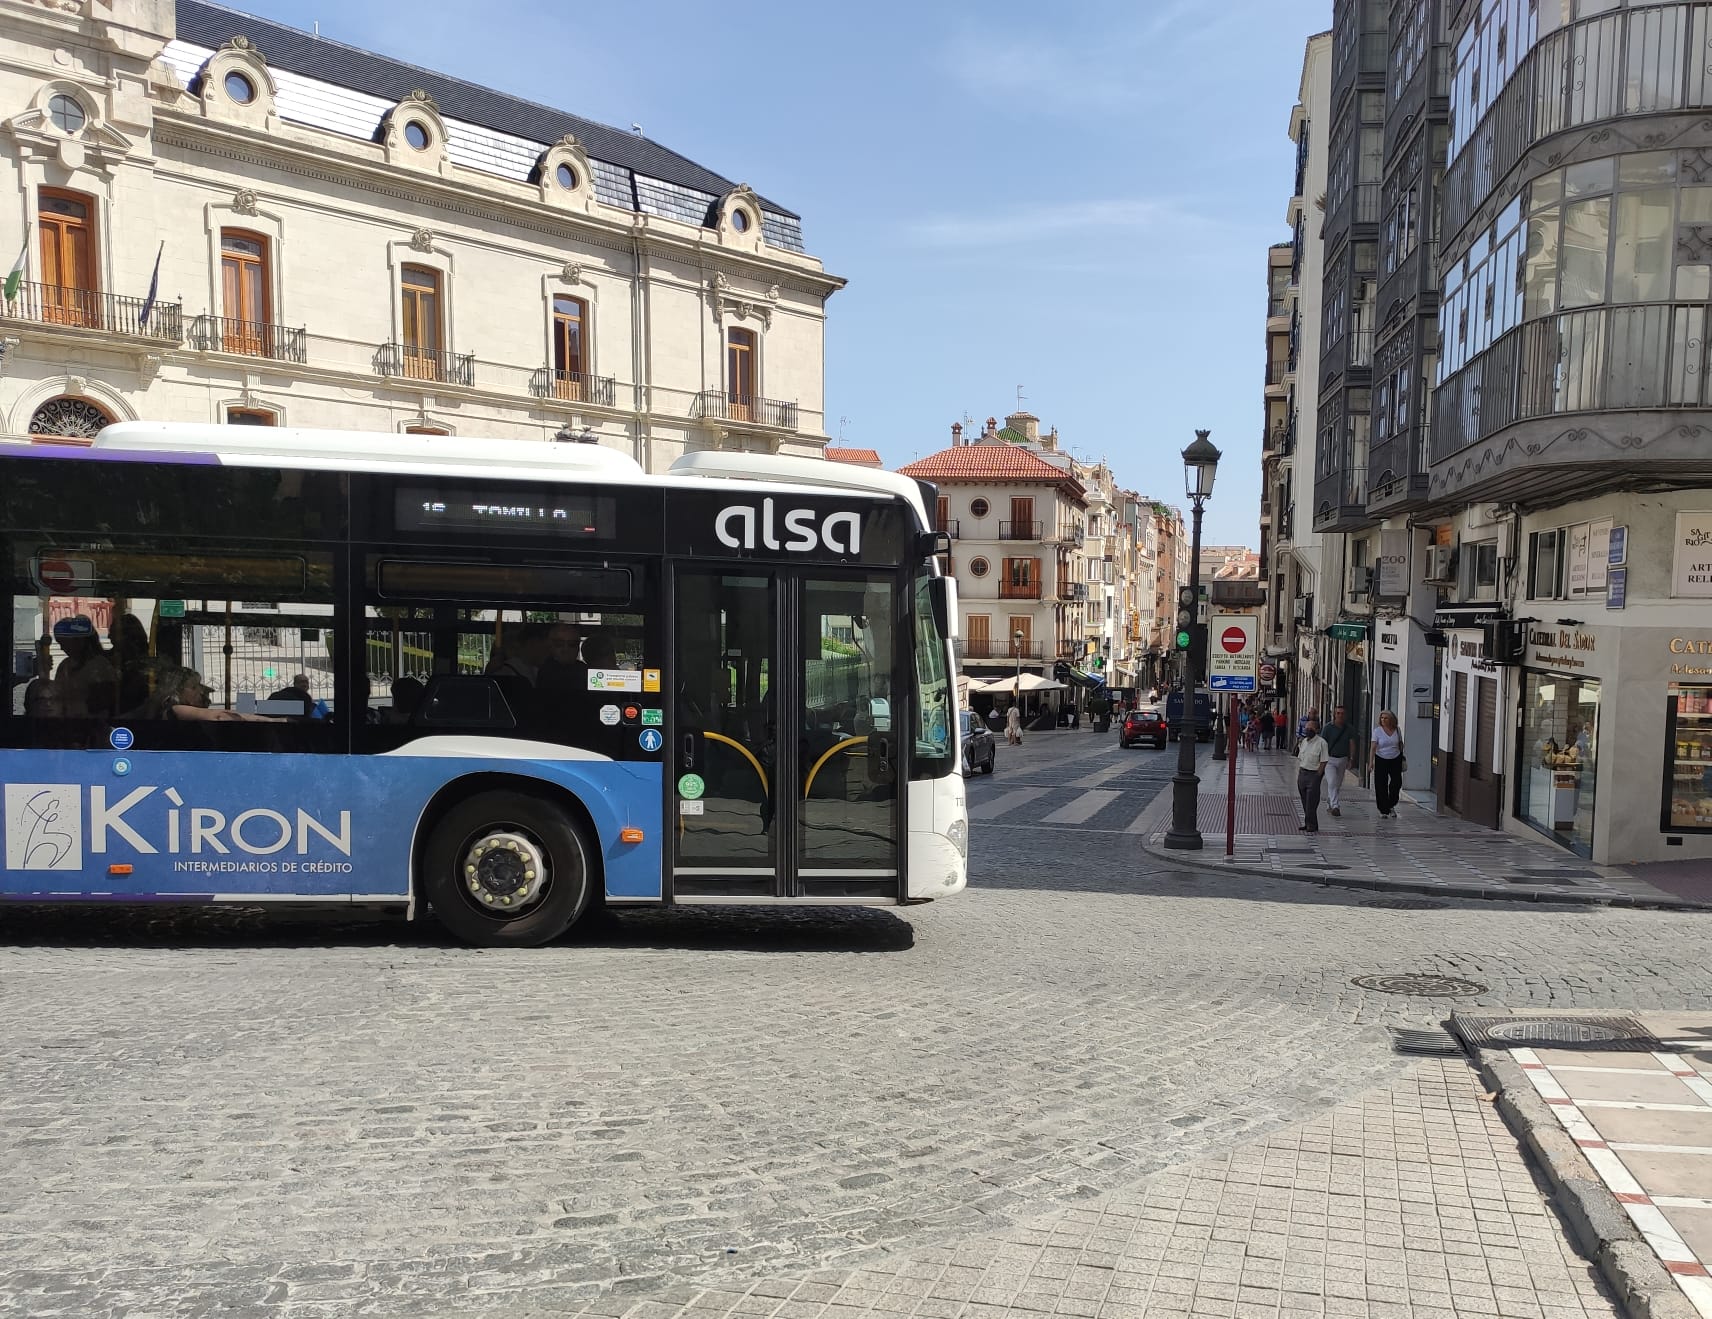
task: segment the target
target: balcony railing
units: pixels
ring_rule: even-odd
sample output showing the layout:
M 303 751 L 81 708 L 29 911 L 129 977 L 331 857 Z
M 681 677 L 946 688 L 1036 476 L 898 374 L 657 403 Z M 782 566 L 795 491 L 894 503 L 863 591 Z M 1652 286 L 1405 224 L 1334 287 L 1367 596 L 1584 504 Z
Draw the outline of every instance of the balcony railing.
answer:
M 1000 520 L 999 540 L 1004 541 L 1026 541 L 1037 542 L 1042 539 L 1042 524 L 1040 520 L 1019 521 L 1010 521 Z
M 1061 578 L 1058 585 L 1058 599 L 1068 601 L 1085 601 L 1088 597 L 1088 587 L 1086 583 Z
M 613 407 L 615 392 L 615 382 L 613 377 L 603 377 L 585 373 L 560 371 L 545 367 L 535 370 L 530 379 L 530 392 L 538 397 Z
M 746 394 L 732 394 L 722 390 L 709 390 L 698 393 L 692 416 L 763 425 L 793 430 L 798 428 L 798 404 Z
M 999 584 L 999 598 L 1003 600 L 1040 600 L 1042 595 L 1042 585 L 1039 581 L 1015 582 L 1002 580 Z
M 178 344 L 183 338 L 182 304 L 155 301 L 145 322 L 142 316 L 145 299 L 49 284 L 22 283 L 15 298 L 3 302 L 5 318 L 46 325 L 105 332 Z
M 1435 463 L 1523 418 L 1592 411 L 1697 408 L 1712 405 L 1708 382 L 1708 306 L 1704 303 L 1651 303 L 1597 307 L 1559 313 L 1530 321 L 1502 336 L 1435 391 L 1430 455 Z
M 379 346 L 375 354 L 374 364 L 377 374 L 388 377 L 399 377 L 468 387 L 473 384 L 474 356 L 427 348 L 415 345 L 390 342 Z
M 1043 643 L 1026 640 L 1020 643 L 1000 638 L 972 638 L 958 643 L 965 658 L 973 659 L 1014 660 L 1039 660 L 1045 657 Z
M 307 360 L 305 329 L 208 315 L 198 315 L 192 319 L 189 338 L 192 345 L 200 351 L 223 352 L 302 364 Z
M 938 520 L 937 530 L 946 534 L 955 540 L 961 538 L 961 526 L 960 519 L 954 518 L 943 518 Z

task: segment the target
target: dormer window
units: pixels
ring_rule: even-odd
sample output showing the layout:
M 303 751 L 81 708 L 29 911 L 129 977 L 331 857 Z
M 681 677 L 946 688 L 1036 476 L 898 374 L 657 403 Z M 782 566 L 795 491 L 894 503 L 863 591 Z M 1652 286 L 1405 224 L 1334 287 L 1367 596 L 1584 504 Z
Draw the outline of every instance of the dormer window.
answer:
M 224 91 L 231 101 L 239 105 L 248 105 L 254 101 L 256 94 L 255 85 L 245 73 L 235 70 L 226 73 L 223 83 Z
M 432 139 L 427 128 L 420 121 L 412 120 L 405 125 L 404 135 L 407 142 L 414 150 L 425 151 L 430 146 Z
M 747 211 L 740 207 L 734 209 L 731 214 L 731 223 L 734 230 L 739 233 L 746 233 L 750 227 L 751 222 Z
M 557 166 L 555 176 L 559 186 L 568 191 L 574 191 L 579 185 L 579 178 L 575 169 L 570 164 L 562 163 Z
M 73 96 L 60 92 L 50 98 L 48 106 L 50 120 L 56 128 L 69 135 L 75 134 L 81 131 L 87 123 L 87 115 L 81 104 Z

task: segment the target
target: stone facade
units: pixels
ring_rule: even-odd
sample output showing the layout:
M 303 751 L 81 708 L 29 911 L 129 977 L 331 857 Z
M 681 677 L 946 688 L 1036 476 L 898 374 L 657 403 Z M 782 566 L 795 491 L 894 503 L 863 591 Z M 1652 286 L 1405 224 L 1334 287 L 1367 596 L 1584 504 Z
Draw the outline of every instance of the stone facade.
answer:
M 3 261 L 24 249 L 22 286 L 0 310 L 0 436 L 58 432 L 74 438 L 107 420 L 226 422 L 594 442 L 625 450 L 656 471 L 687 450 L 723 446 L 812 457 L 825 447 L 822 392 L 825 302 L 843 283 L 802 250 L 798 218 L 753 192 L 638 138 L 345 47 L 329 62 L 305 33 L 189 0 L 70 0 L 52 5 L 0 0 L 0 175 L 16 203 L 0 220 Z M 401 95 L 376 92 L 406 76 L 422 84 Z

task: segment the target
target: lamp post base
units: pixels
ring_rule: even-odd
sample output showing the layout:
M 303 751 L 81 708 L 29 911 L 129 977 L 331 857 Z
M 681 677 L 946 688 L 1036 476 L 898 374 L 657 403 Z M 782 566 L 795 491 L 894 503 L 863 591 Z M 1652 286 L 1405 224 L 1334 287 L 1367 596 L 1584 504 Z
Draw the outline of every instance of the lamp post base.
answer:
M 1196 826 L 1197 816 L 1199 778 L 1192 774 L 1186 778 L 1180 774 L 1173 778 L 1173 824 L 1163 839 L 1163 846 L 1169 850 L 1202 850 L 1204 837 Z

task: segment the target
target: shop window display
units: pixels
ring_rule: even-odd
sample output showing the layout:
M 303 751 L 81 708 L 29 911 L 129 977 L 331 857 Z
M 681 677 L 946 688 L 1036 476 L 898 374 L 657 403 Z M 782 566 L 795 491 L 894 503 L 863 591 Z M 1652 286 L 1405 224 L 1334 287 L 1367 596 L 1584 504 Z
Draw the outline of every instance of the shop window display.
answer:
M 1581 856 L 1591 856 L 1592 850 L 1598 740 L 1598 711 L 1600 684 L 1596 680 L 1532 672 L 1524 675 L 1522 761 L 1519 779 L 1519 815 Z M 1708 720 L 1708 733 L 1712 736 L 1712 719 Z
M 1712 831 L 1712 686 L 1670 684 L 1668 697 L 1666 759 L 1661 828 L 1671 831 L 1697 830 Z

